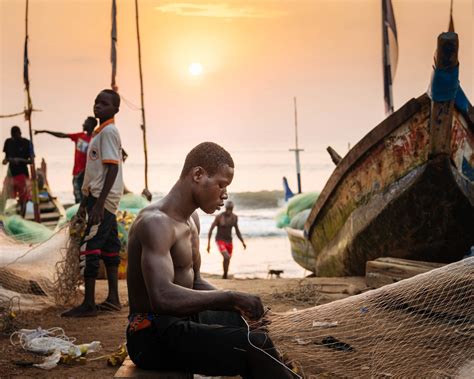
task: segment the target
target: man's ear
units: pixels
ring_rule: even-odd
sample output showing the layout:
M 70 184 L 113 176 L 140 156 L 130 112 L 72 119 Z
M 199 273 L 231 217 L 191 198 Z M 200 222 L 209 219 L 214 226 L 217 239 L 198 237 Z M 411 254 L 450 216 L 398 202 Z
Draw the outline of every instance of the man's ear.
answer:
M 200 166 L 197 166 L 192 169 L 192 177 L 194 182 L 199 183 L 203 176 L 207 174 L 206 170 Z

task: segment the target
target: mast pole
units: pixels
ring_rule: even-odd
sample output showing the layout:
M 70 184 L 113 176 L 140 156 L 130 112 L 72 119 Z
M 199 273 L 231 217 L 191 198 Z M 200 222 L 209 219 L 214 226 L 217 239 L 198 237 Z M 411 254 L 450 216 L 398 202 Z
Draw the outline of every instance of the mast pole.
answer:
M 35 160 L 33 144 L 32 122 L 31 119 L 33 109 L 30 91 L 29 78 L 29 72 L 28 65 L 29 67 L 28 50 L 28 20 L 29 0 L 26 0 L 25 23 L 25 33 L 24 56 L 24 79 L 25 89 L 27 97 L 27 103 L 25 111 L 25 116 L 28 122 L 30 142 L 32 147 L 31 155 L 31 159 L 32 193 L 32 197 L 34 209 L 34 218 L 36 222 L 40 222 L 40 218 L 39 203 L 37 182 Z
M 144 150 L 145 166 L 144 170 L 145 180 L 145 189 L 148 190 L 148 154 L 147 149 L 146 126 L 145 110 L 144 101 L 143 78 L 142 70 L 141 55 L 140 31 L 139 28 L 139 13 L 138 0 L 135 0 L 136 20 L 137 39 L 138 45 L 138 59 L 139 67 L 141 104 L 141 108 L 142 122 L 141 127 L 143 134 L 143 142 Z
M 297 174 L 298 194 L 302 193 L 301 178 L 300 154 L 300 152 L 304 151 L 304 149 L 300 149 L 298 143 L 298 131 L 297 110 L 297 106 L 296 97 L 294 97 L 294 110 L 295 132 L 295 148 L 289 150 L 295 152 L 296 168 Z

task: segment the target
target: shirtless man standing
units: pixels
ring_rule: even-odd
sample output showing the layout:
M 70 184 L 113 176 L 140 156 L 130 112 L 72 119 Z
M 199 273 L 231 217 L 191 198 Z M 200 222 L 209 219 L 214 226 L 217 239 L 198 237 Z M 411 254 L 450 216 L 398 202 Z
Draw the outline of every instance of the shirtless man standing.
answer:
M 246 249 L 246 245 L 240 232 L 238 225 L 238 216 L 233 213 L 234 205 L 232 201 L 227 201 L 225 205 L 225 211 L 216 216 L 214 221 L 211 226 L 208 235 L 208 239 L 207 252 L 210 253 L 210 242 L 212 237 L 213 229 L 217 227 L 216 243 L 220 252 L 223 257 L 223 279 L 227 279 L 229 266 L 233 250 L 232 235 L 232 228 L 235 228 L 236 234 L 245 249 Z
M 269 337 L 261 329 L 249 331 L 241 316 L 253 321 L 260 320 L 265 312 L 259 297 L 245 293 L 217 290 L 200 276 L 201 257 L 199 250 L 199 219 L 195 211 L 199 208 L 209 214 L 221 208 L 227 198 L 227 186 L 231 184 L 234 173 L 234 163 L 229 153 L 220 146 L 210 142 L 198 144 L 187 156 L 180 177 L 169 193 L 160 201 L 149 206 L 140 212 L 129 233 L 128 256 L 128 275 L 127 279 L 130 313 L 127 331 L 127 346 L 129 355 L 138 368 L 186 371 L 211 376 L 240 375 L 246 378 L 293 378 L 292 372 L 281 364 L 276 351 Z

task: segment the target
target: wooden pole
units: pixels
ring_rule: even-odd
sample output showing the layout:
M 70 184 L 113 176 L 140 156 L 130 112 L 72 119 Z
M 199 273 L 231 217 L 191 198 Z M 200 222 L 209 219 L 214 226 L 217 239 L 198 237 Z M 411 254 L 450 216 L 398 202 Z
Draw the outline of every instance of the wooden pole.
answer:
M 144 171 L 145 179 L 145 189 L 148 190 L 148 155 L 147 150 L 146 127 L 145 109 L 144 102 L 143 77 L 142 71 L 141 54 L 140 34 L 139 27 L 139 15 L 138 0 L 135 0 L 136 20 L 137 39 L 138 45 L 138 53 L 139 73 L 140 79 L 141 101 L 141 108 L 142 122 L 141 127 L 143 134 L 144 157 L 145 161 L 145 167 Z
M 295 148 L 289 150 L 295 152 L 296 166 L 297 175 L 298 193 L 302 193 L 301 178 L 300 156 L 300 152 L 304 151 L 303 149 L 299 149 L 298 142 L 298 129 L 297 114 L 297 110 L 296 97 L 294 97 L 294 108 L 295 130 Z
M 28 121 L 29 129 L 29 135 L 31 144 L 33 147 L 33 140 L 32 125 L 31 118 L 33 109 L 30 91 L 28 69 L 29 63 L 27 51 L 28 43 L 28 20 L 29 0 L 26 0 L 25 25 L 25 30 L 24 73 L 25 89 L 27 96 L 27 107 L 25 111 L 25 115 Z M 40 218 L 39 203 L 37 182 L 36 175 L 35 159 L 34 152 L 34 147 L 33 149 L 31 158 L 32 160 L 31 166 L 32 186 L 32 197 L 34 209 L 34 218 L 36 222 L 40 222 Z

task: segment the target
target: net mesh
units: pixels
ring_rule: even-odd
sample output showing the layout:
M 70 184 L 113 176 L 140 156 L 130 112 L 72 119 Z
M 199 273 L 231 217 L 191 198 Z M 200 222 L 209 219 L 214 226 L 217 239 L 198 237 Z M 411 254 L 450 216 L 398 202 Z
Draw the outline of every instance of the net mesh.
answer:
M 76 300 L 78 284 L 76 280 L 74 287 L 69 285 L 62 280 L 66 277 L 77 279 L 74 273 L 75 267 L 61 262 L 77 262 L 77 248 L 74 239 L 69 237 L 69 227 L 64 227 L 56 232 L 45 241 L 37 244 L 28 244 L 11 238 L 4 233 L 0 233 L 0 244 L 2 251 L 0 255 L 0 295 L 6 299 L 18 298 L 21 305 L 21 310 L 39 310 L 54 304 L 66 304 Z M 67 295 L 64 295 L 64 288 L 67 288 Z
M 281 314 L 270 314 L 269 334 L 287 362 L 296 367 L 305 378 L 328 377 L 471 377 L 474 370 L 474 258 L 468 258 L 432 271 L 363 294 L 296 312 Z

